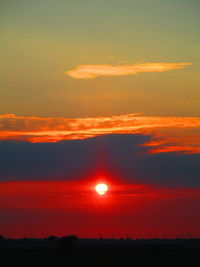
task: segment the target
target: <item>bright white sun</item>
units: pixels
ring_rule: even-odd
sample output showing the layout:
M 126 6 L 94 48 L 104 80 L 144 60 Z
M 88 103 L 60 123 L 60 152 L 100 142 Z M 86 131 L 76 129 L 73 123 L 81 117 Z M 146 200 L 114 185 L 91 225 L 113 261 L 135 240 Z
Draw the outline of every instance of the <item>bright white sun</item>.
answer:
M 108 186 L 105 184 L 98 184 L 95 186 L 95 190 L 96 190 L 98 194 L 102 195 L 106 193 L 108 189 Z

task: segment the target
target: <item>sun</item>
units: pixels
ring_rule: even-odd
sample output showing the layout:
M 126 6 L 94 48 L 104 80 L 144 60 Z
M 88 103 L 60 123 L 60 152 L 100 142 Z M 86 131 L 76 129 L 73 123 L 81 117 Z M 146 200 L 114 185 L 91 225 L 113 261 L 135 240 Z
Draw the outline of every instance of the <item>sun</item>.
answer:
M 107 192 L 108 188 L 109 187 L 105 184 L 97 184 L 95 187 L 96 192 L 101 195 L 103 195 Z

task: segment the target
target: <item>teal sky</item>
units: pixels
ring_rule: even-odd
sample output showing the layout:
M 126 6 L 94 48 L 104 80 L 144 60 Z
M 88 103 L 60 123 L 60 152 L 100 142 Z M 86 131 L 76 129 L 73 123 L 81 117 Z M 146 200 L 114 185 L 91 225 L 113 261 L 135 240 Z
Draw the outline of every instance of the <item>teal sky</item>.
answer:
M 199 66 L 200 56 L 200 37 L 199 26 L 200 2 L 196 0 L 127 0 L 121 1 L 115 0 L 73 0 L 1 0 L 1 46 L 2 70 L 0 98 L 0 113 L 14 113 L 18 115 L 33 116 L 65 116 L 69 117 L 106 116 L 138 112 L 146 115 L 163 116 L 200 116 L 200 90 Z M 77 80 L 67 76 L 64 72 L 75 68 L 79 65 L 104 64 L 122 65 L 133 64 L 139 61 L 148 62 L 192 62 L 194 66 L 179 70 L 173 70 L 161 73 L 147 73 L 118 77 L 102 77 L 91 80 Z

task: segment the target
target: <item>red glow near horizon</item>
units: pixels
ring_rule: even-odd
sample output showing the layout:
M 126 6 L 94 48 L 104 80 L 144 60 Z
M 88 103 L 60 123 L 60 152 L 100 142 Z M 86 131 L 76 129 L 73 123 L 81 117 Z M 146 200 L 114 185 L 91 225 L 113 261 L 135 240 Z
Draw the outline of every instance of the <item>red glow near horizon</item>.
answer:
M 170 235 L 175 237 L 185 233 L 191 233 L 194 237 L 200 234 L 199 230 L 200 218 L 199 212 L 200 204 L 200 189 L 172 188 L 160 188 L 150 185 L 116 183 L 107 179 L 100 180 L 107 183 L 110 189 L 108 194 L 101 196 L 96 193 L 94 187 L 100 178 L 94 178 L 87 181 L 77 181 L 73 182 L 61 181 L 1 182 L 0 193 L 0 200 L 1 220 L 0 222 L 1 234 L 14 237 L 31 236 L 64 235 L 74 233 L 80 236 L 98 237 L 100 231 L 107 238 L 114 232 L 124 236 L 129 233 L 136 237 L 144 237 L 154 233 L 154 237 L 170 237 Z

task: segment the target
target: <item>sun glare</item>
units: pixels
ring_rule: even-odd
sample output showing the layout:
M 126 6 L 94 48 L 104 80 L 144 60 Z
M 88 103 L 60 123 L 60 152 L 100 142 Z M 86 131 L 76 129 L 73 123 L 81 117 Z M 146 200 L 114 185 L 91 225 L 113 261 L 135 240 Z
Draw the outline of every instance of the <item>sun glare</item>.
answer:
M 103 195 L 107 192 L 108 188 L 109 187 L 105 184 L 97 184 L 95 187 L 96 192 L 101 195 Z

